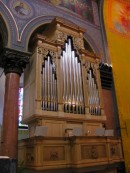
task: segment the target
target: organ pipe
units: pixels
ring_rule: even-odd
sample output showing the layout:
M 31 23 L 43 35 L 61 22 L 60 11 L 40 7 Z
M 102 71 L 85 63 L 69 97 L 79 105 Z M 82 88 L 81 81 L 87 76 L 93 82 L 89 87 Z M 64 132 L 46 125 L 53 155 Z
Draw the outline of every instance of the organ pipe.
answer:
M 95 115 L 99 115 L 101 114 L 100 105 L 100 101 L 98 89 L 95 79 L 93 72 L 93 70 L 94 69 L 90 68 L 87 74 L 88 78 L 87 80 L 88 84 L 88 100 L 89 110 L 90 114 Z
M 63 97 L 64 107 L 64 111 L 69 113 L 84 114 L 84 101 L 83 94 L 82 79 L 81 68 L 81 64 L 79 61 L 78 57 L 77 57 L 75 52 L 72 48 L 72 41 L 70 37 L 67 42 L 65 44 L 65 50 L 63 50 L 61 58 L 61 69 L 63 77 L 62 82 L 63 80 Z
M 43 64 L 42 67 L 42 108 L 43 110 L 52 111 L 57 111 L 58 107 L 57 96 L 57 83 L 56 74 L 54 68 L 55 67 L 54 64 L 52 64 L 50 55 L 48 55 L 45 59 Z

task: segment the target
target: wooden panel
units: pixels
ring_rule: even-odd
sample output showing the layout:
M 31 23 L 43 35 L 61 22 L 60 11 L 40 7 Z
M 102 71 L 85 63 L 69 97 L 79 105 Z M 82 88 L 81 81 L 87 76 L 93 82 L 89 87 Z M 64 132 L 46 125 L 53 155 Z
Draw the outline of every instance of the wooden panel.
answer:
M 30 92 L 29 91 L 30 87 L 26 87 L 25 89 L 24 87 L 24 95 L 23 108 L 24 106 L 23 113 L 23 117 L 24 119 L 29 117 L 29 94 Z
M 103 137 L 89 137 L 85 136 L 83 137 L 78 137 L 72 138 L 75 140 L 71 140 L 69 137 L 68 140 L 62 137 L 34 137 L 30 139 L 22 140 L 21 143 L 19 141 L 19 156 L 20 154 L 19 159 L 22 157 L 25 162 L 25 166 L 29 167 L 30 168 L 34 168 L 34 167 L 40 170 L 49 169 L 63 168 L 70 167 L 75 167 L 73 168 L 88 166 L 96 166 L 101 165 L 108 164 L 110 167 L 113 163 L 123 161 L 121 149 L 120 144 L 120 140 Z M 22 149 L 20 148 L 24 148 L 25 154 L 22 153 Z
M 56 121 L 47 121 L 45 122 L 45 126 L 49 127 L 48 128 L 48 131 L 47 136 L 53 136 L 51 137 L 57 136 L 62 137 L 63 135 L 64 130 L 63 126 L 63 122 L 58 121 L 60 122 Z
M 115 143 L 116 144 L 110 144 L 110 157 L 113 158 L 121 156 L 120 155 L 119 145 Z
M 35 126 L 29 126 L 29 137 L 33 137 L 35 132 Z
M 26 148 L 22 147 L 20 149 L 19 147 L 18 154 L 18 158 L 19 164 L 23 162 L 21 161 L 24 161 L 25 157 L 25 149 Z
M 96 129 L 101 127 L 101 124 L 99 123 L 91 123 L 87 124 L 86 122 L 86 130 L 85 131 L 87 136 L 95 136 L 96 134 L 95 133 Z
M 29 164 L 33 164 L 34 162 L 35 157 L 34 152 L 34 147 L 27 147 L 26 152 L 26 156 L 25 160 L 26 158 L 26 163 Z
M 81 123 L 67 123 L 66 126 L 68 128 L 72 128 L 73 129 L 75 127 L 83 128 L 83 124 Z

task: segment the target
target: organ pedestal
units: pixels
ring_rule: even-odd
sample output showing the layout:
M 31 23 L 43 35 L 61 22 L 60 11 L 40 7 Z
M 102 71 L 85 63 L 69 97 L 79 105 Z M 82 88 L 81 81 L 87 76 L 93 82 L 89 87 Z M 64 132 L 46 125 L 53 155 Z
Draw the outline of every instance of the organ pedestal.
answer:
M 45 142 L 52 146 L 50 148 L 44 145 L 44 139 L 42 142 L 43 148 L 36 149 L 39 153 L 43 151 L 45 146 L 46 152 L 52 153 L 57 159 L 57 152 L 61 154 L 65 161 L 57 163 L 61 167 L 66 167 L 66 165 L 72 166 L 70 162 L 68 154 L 64 155 L 64 151 L 68 153 L 71 149 L 69 142 L 64 142 L 66 129 L 76 129 L 83 133 L 74 132 L 77 134 L 81 134 L 85 141 L 89 140 L 88 136 L 96 137 L 95 129 L 102 127 L 102 123 L 104 123 L 106 119 L 104 112 L 102 99 L 99 69 L 99 57 L 93 53 L 88 52 L 84 47 L 84 43 L 83 38 L 84 30 L 81 28 L 71 24 L 56 17 L 43 33 L 42 35 L 36 35 L 34 39 L 33 56 L 32 54 L 30 65 L 25 69 L 24 88 L 24 113 L 23 122 L 29 125 L 29 136 L 32 141 L 32 150 L 34 162 L 34 167 L 37 166 L 34 158 L 37 154 L 35 152 L 35 136 L 35 131 L 37 126 L 47 126 L 48 130 L 46 136 Z M 27 150 L 27 147 L 29 140 L 26 140 L 24 144 L 19 146 L 23 149 L 25 145 L 26 156 L 31 149 Z M 77 148 L 77 152 L 82 152 L 78 148 L 78 143 L 80 143 L 80 139 L 76 134 L 77 142 L 76 146 Z M 51 164 L 49 168 L 50 159 L 44 156 L 47 164 L 47 169 L 51 168 Z M 80 159 L 77 154 L 75 158 L 79 161 L 77 166 L 84 166 L 80 163 Z M 32 164 L 31 160 L 27 161 L 27 165 Z M 42 169 L 43 164 L 39 165 L 39 169 Z M 56 146 L 58 151 L 53 152 L 53 151 Z M 31 151 L 28 157 L 31 159 Z M 100 144 L 100 139 L 97 140 Z M 105 149 L 105 143 L 103 150 Z

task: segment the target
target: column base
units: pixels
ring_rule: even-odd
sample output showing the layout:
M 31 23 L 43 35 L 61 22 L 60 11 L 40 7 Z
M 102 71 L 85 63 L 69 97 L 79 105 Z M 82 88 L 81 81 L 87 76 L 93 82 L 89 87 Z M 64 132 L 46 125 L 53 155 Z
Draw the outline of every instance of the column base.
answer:
M 0 173 L 16 173 L 17 171 L 16 172 L 17 168 L 17 163 L 16 159 L 12 159 L 8 157 L 2 156 L 0 156 Z

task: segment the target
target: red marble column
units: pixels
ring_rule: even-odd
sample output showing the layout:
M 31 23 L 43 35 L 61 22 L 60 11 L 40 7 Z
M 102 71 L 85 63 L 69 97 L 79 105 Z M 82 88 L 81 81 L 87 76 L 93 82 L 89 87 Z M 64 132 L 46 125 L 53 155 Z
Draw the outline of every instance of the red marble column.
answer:
M 4 103 L 3 118 L 3 127 L 2 150 L 2 155 L 7 156 L 8 156 L 11 158 L 16 158 L 17 160 L 17 156 L 18 138 L 18 99 L 19 85 L 20 75 L 16 73 L 8 73 L 6 74 L 5 89 Z

